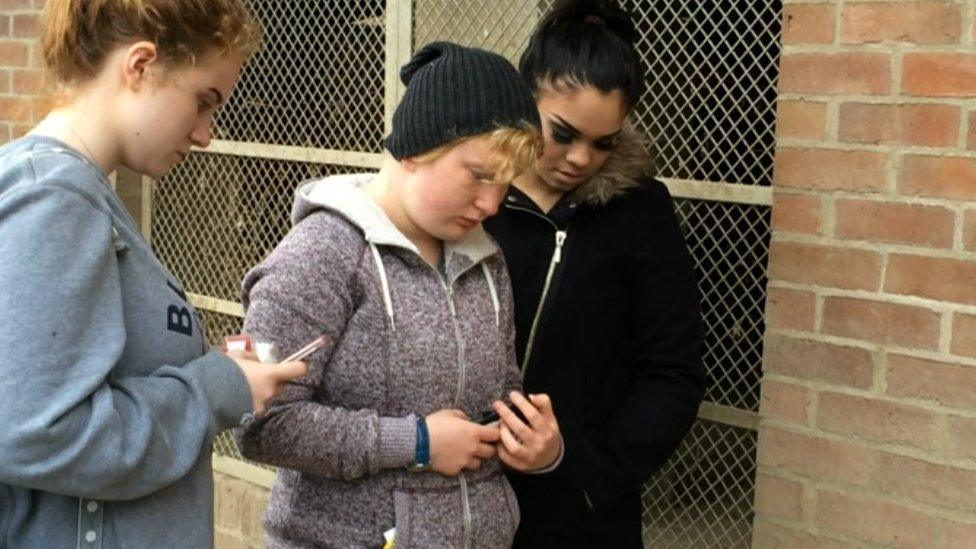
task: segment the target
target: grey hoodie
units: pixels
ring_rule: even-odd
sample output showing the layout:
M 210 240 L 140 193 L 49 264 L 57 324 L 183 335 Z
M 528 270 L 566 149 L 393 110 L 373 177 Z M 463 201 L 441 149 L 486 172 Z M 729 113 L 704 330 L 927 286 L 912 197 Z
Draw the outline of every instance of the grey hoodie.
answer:
M 443 275 L 424 261 L 415 246 L 397 230 L 379 206 L 359 188 L 373 175 L 335 176 L 305 184 L 298 191 L 292 215 L 294 228 L 264 262 L 244 279 L 245 331 L 258 339 L 276 342 L 286 354 L 325 333 L 329 344 L 310 358 L 310 376 L 289 386 L 266 414 L 247 426 L 240 440 L 244 456 L 281 467 L 264 521 L 270 547 L 380 547 L 384 530 L 397 527 L 396 547 L 509 547 L 519 520 L 516 499 L 496 460 L 487 460 L 479 470 L 451 478 L 433 472 L 411 473 L 404 468 L 414 461 L 416 418 L 446 408 L 460 408 L 473 418 L 490 409 L 490 402 L 521 386 L 515 359 L 510 281 L 500 251 L 479 225 L 460 242 L 445 244 Z
M 202 326 L 177 279 L 161 265 L 101 171 L 64 144 L 51 138 L 29 136 L 0 147 L 0 378 L 0 548 L 119 547 L 211 547 L 213 540 L 211 440 L 221 429 L 236 425 L 252 408 L 249 388 L 239 368 L 224 355 L 208 353 Z

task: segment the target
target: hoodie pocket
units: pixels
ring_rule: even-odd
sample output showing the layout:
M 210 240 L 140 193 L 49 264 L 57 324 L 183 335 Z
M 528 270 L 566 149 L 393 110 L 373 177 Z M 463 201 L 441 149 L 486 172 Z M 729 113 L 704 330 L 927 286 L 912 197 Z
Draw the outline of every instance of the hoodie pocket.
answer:
M 394 491 L 395 518 L 395 549 L 429 548 L 443 549 L 463 547 L 464 534 L 462 500 L 459 490 L 455 489 L 446 490 L 402 491 L 398 490 Z
M 394 491 L 396 537 L 395 548 L 463 548 L 465 539 L 464 510 L 464 500 L 459 486 Z M 494 472 L 475 480 L 466 482 L 467 498 L 471 518 L 469 535 L 470 547 L 476 549 L 507 549 L 511 547 L 520 518 L 520 514 L 515 494 L 505 476 L 499 472 Z

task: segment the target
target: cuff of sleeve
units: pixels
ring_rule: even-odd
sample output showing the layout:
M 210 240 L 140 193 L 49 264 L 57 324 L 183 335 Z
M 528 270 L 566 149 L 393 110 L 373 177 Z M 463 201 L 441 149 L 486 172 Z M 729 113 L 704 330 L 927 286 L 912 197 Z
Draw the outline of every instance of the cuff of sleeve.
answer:
M 413 464 L 415 452 L 416 442 L 417 416 L 411 415 L 403 418 L 379 417 L 379 456 L 378 461 L 380 468 L 395 468 L 404 467 Z
M 187 365 L 187 369 L 201 384 L 210 402 L 216 432 L 239 425 L 245 415 L 253 412 L 253 407 L 250 389 L 244 376 L 237 364 L 231 359 L 219 352 L 211 352 Z
M 557 457 L 552 464 L 542 468 L 526 472 L 526 474 L 533 475 L 545 474 L 553 471 L 558 468 L 562 461 L 564 456 L 564 441 L 560 432 L 560 442 L 559 451 Z

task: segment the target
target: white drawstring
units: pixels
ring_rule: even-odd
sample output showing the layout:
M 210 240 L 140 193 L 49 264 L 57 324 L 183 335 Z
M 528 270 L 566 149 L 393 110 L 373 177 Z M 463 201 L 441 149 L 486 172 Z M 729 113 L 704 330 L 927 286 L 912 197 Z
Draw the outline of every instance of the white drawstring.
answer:
M 387 278 L 384 266 L 378 248 L 370 241 L 370 246 L 380 276 L 380 280 L 382 288 L 384 301 L 387 313 L 390 320 L 391 329 L 395 332 L 395 327 L 392 302 Z
M 495 285 L 492 277 L 486 263 L 482 261 L 481 265 L 483 272 L 489 287 L 496 319 L 496 327 L 500 325 L 500 305 Z

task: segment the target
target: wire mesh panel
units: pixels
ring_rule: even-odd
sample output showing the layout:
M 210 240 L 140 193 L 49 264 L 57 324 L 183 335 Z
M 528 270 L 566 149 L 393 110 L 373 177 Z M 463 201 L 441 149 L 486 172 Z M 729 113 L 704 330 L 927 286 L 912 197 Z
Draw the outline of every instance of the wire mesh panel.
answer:
M 751 411 L 758 411 L 759 402 L 767 277 L 768 245 L 770 234 L 770 208 L 765 206 L 686 200 L 676 200 L 678 214 L 695 267 L 701 293 L 705 333 L 703 359 L 708 376 L 706 400 Z
M 669 177 L 696 180 L 771 185 L 775 135 L 775 124 L 782 9 L 781 0 L 750 2 L 728 0 L 703 2 L 696 0 L 627 0 L 622 3 L 635 14 L 640 38 L 638 45 L 647 68 L 648 89 L 634 112 L 635 124 L 654 139 L 663 173 Z
M 499 0 L 495 2 L 472 2 L 468 0 L 414 0 L 414 32 L 413 37 L 415 50 L 431 41 L 446 40 L 494 51 L 516 62 L 531 34 L 533 28 L 547 2 L 536 0 Z
M 285 235 L 290 227 L 289 216 L 295 188 L 305 179 L 361 169 L 220 155 L 194 154 L 155 185 L 153 193 L 152 244 L 157 254 L 183 283 L 188 292 L 239 302 L 241 280 L 246 271 L 261 261 Z
M 646 484 L 643 495 L 644 506 L 643 515 L 645 547 L 657 549 L 678 548 L 715 548 L 732 549 L 749 547 L 752 533 L 754 486 L 756 462 L 757 432 L 701 420 L 695 425 L 676 453 L 660 471 Z
M 216 122 L 216 137 L 222 139 L 340 150 L 379 152 L 384 120 L 384 2 L 351 0 L 250 0 L 265 28 L 264 47 L 246 67 L 230 102 L 221 111 Z

